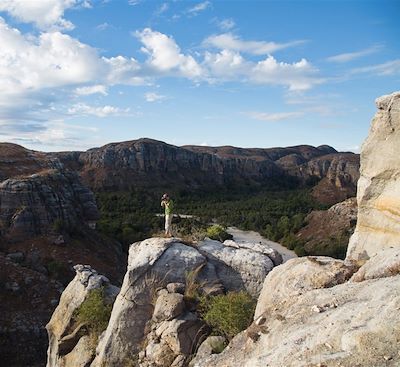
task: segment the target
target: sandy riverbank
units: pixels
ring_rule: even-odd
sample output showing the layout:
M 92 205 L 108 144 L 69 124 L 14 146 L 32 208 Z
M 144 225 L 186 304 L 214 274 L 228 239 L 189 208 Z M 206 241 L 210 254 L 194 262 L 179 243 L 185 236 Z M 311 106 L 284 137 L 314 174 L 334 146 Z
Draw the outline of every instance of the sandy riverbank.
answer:
M 252 242 L 263 243 L 276 250 L 281 254 L 284 262 L 288 260 L 297 256 L 294 252 L 288 249 L 280 244 L 276 242 L 271 241 L 263 237 L 259 233 L 252 231 L 244 231 L 234 227 L 228 227 L 227 232 L 233 236 L 233 240 L 237 242 Z

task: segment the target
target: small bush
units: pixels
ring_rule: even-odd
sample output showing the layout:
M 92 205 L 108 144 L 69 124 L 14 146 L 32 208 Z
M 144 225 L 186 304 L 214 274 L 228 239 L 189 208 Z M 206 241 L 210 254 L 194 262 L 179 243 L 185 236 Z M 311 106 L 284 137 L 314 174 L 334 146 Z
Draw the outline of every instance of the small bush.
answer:
M 98 288 L 90 291 L 87 297 L 84 301 L 76 311 L 75 317 L 78 322 L 87 324 L 87 325 L 90 330 L 98 335 L 104 330 L 106 329 L 111 313 L 112 305 L 105 303 L 104 288 Z
M 212 238 L 210 239 L 217 240 L 223 242 L 226 240 L 231 239 L 234 237 L 225 231 L 227 229 L 220 225 L 213 225 L 207 229 L 207 237 Z
M 224 335 L 229 341 L 236 335 L 247 328 L 251 324 L 256 304 L 255 300 L 247 293 L 243 291 L 239 292 L 230 292 L 225 295 L 219 295 L 201 299 L 200 309 L 203 310 L 203 318 L 213 330 L 213 334 Z

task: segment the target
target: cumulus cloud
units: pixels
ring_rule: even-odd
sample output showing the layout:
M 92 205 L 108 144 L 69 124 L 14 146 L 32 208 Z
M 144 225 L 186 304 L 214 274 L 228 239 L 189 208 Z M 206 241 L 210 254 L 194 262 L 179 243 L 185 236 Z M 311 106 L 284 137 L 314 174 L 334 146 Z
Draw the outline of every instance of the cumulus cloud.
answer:
M 304 40 L 300 40 L 284 43 L 280 43 L 261 41 L 243 41 L 237 36 L 231 33 L 223 33 L 225 34 L 215 35 L 209 37 L 202 42 L 205 47 L 210 46 L 215 47 L 221 49 L 225 49 L 257 55 L 264 55 L 269 54 L 282 49 L 294 46 L 301 44 L 305 42 Z
M 246 75 L 253 65 L 249 62 L 248 62 L 237 52 L 229 50 L 223 50 L 219 53 L 215 53 L 205 52 L 204 65 L 207 68 L 209 77 L 218 80 L 225 79 L 223 80 L 230 79 L 228 80 L 236 79 L 241 76 Z
M 284 85 L 289 86 L 289 90 L 293 91 L 298 90 L 305 90 L 310 89 L 313 85 L 322 83 L 324 81 L 316 77 L 317 70 L 305 59 L 303 59 L 299 62 L 291 63 L 278 62 L 272 55 L 263 60 L 258 62 L 252 69 L 249 76 L 250 80 L 256 83 L 261 84 Z
M 266 121 L 271 122 L 293 119 L 300 117 L 304 115 L 304 112 L 300 111 L 294 112 L 286 112 L 270 113 L 253 111 L 251 112 L 246 113 L 250 118 L 262 121 Z
M 144 45 L 141 50 L 149 56 L 147 62 L 154 70 L 161 73 L 175 72 L 179 75 L 195 79 L 201 76 L 202 72 L 201 68 L 194 58 L 190 55 L 183 54 L 173 38 L 159 32 L 151 30 L 150 28 L 145 28 L 143 31 L 134 33 Z
M 45 105 L 66 97 L 69 91 L 79 95 L 98 93 L 105 95 L 107 86 L 118 84 L 136 85 L 145 83 L 144 78 L 138 75 L 140 67 L 136 60 L 119 56 L 112 58 L 100 57 L 96 49 L 82 43 L 68 35 L 58 32 L 43 32 L 39 36 L 25 35 L 16 29 L 9 27 L 0 16 L 0 111 L 1 109 L 0 120 L 20 119 L 20 110 L 30 111 L 30 117 L 22 117 L 27 120 L 33 120 L 35 112 L 47 113 L 49 109 Z
M 166 96 L 158 94 L 154 92 L 149 92 L 145 94 L 145 98 L 147 102 L 155 102 L 160 101 L 166 98 Z
M 374 45 L 370 47 L 359 51 L 347 53 L 344 53 L 329 57 L 325 60 L 332 62 L 343 63 L 351 61 L 377 52 L 381 50 L 382 49 L 382 45 Z
M 69 21 L 63 18 L 65 10 L 76 6 L 91 7 L 90 1 L 84 0 L 2 0 L 0 3 L 0 11 L 5 11 L 19 21 L 27 23 L 34 23 L 39 29 L 47 29 L 70 30 L 74 28 L 74 25 Z
M 130 109 L 123 109 L 113 106 L 108 105 L 102 106 L 91 106 L 83 103 L 79 103 L 74 105 L 67 110 L 70 115 L 91 115 L 102 118 L 110 116 L 116 116 L 125 115 L 129 113 Z
M 75 93 L 78 95 L 82 95 L 101 94 L 105 96 L 108 94 L 106 86 L 102 85 L 92 85 L 94 86 L 79 87 L 75 89 Z

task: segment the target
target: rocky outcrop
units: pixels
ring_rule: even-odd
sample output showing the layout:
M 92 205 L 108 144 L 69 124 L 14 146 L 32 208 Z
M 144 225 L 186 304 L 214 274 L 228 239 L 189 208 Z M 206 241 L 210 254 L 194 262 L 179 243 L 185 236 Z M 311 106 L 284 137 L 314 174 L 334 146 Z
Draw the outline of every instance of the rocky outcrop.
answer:
M 45 233 L 57 222 L 64 226 L 73 226 L 98 219 L 98 212 L 93 193 L 80 183 L 78 176 L 74 173 L 55 170 L 47 170 L 22 178 L 10 178 L 0 183 L 0 230 L 2 234 L 14 237 L 18 236 L 23 237 Z
M 400 92 L 376 100 L 379 110 L 373 121 L 370 134 L 362 149 L 361 158 L 361 177 L 359 183 L 358 201 L 359 211 L 356 231 L 350 241 L 346 260 L 342 261 L 323 257 L 306 257 L 290 260 L 276 268 L 267 275 L 256 309 L 254 322 L 247 330 L 236 336 L 221 354 L 206 357 L 195 363 L 196 367 L 220 366 L 225 367 L 252 366 L 290 367 L 313 366 L 387 366 L 394 367 L 400 365 L 400 319 L 398 311 L 400 303 L 400 286 L 399 207 L 399 154 Z M 332 214 L 347 208 L 341 204 L 332 208 Z
M 107 303 L 112 303 L 120 289 L 110 284 L 107 278 L 99 274 L 89 266 L 77 265 L 75 267 L 76 273 L 75 277 L 64 291 L 61 297 L 60 302 L 46 327 L 48 333 L 49 339 L 47 366 L 50 367 L 73 366 L 86 366 L 91 363 L 94 357 L 94 348 L 84 324 L 76 324 L 75 314 L 79 307 L 85 300 L 92 290 L 103 288 Z
M 357 198 L 359 209 L 357 226 L 355 232 L 350 241 L 347 254 L 348 259 L 367 259 L 380 250 L 391 246 L 400 247 L 400 241 L 400 122 L 400 91 L 389 95 L 381 97 L 376 100 L 378 111 L 373 120 L 368 137 L 362 146 L 361 159 L 361 174 L 358 186 Z
M 335 265 L 323 258 L 313 258 L 317 263 L 311 264 L 312 260 L 305 258 L 291 260 L 277 268 L 268 275 L 257 306 L 256 319 L 248 329 L 235 337 L 223 353 L 206 358 L 194 365 L 198 367 L 242 367 L 283 366 L 287 367 L 332 366 L 398 366 L 400 361 L 398 352 L 400 345 L 400 317 L 396 310 L 400 303 L 400 275 L 364 281 L 357 283 L 346 281 L 353 270 L 337 260 Z M 282 279 L 287 279 L 287 283 L 281 284 Z M 306 279 L 303 287 L 302 278 Z
M 356 198 L 351 198 L 334 205 L 327 210 L 319 210 L 313 211 L 307 216 L 305 220 L 307 224 L 296 233 L 297 240 L 304 242 L 304 250 L 309 254 L 330 256 L 343 259 L 345 257 L 348 243 L 350 237 L 354 231 L 357 220 L 357 205 Z
M 257 298 L 262 287 L 262 282 L 266 275 L 280 261 L 277 252 L 256 243 L 253 250 L 248 242 L 244 248 L 230 240 L 226 244 L 207 239 L 195 245 L 189 245 L 176 238 L 167 239 L 159 238 L 152 238 L 131 245 L 129 253 L 128 268 L 120 291 L 115 301 L 107 329 L 103 332 L 96 349 L 96 356 L 90 366 L 120 366 L 139 359 L 142 366 L 184 366 L 200 340 L 210 332 L 204 322 L 198 318 L 191 300 L 191 293 L 214 294 L 232 290 L 246 290 Z M 81 339 L 85 334 L 73 333 L 76 328 L 71 327 L 74 311 L 82 302 L 91 286 L 91 279 L 103 279 L 88 268 L 77 268 L 77 275 L 64 292 L 59 305 L 47 327 L 49 334 L 48 367 L 54 366 L 62 358 L 65 367 L 72 366 L 67 361 L 75 349 L 67 348 L 68 353 L 63 352 L 64 357 L 60 355 L 60 344 L 66 334 L 73 335 L 67 340 L 74 340 L 74 348 L 84 348 L 86 341 Z

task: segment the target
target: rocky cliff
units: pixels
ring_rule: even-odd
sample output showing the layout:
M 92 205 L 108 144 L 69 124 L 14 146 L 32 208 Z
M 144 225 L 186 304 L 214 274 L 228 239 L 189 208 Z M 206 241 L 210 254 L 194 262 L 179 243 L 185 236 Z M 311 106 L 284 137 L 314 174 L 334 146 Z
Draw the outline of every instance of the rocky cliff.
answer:
M 358 185 L 357 199 L 359 208 L 357 227 L 349 243 L 347 257 L 351 259 L 367 259 L 383 248 L 398 247 L 400 243 L 400 91 L 375 100 L 378 110 L 373 120 L 368 137 L 362 147 L 361 160 L 361 175 Z
M 53 169 L 48 169 L 31 175 L 17 178 L 10 178 L 0 183 L 0 235 L 15 238 L 43 234 L 52 229 L 55 224 L 68 227 L 77 226 L 97 220 L 99 216 L 93 194 L 89 189 L 82 185 L 76 173 Z
M 125 259 L 117 242 L 103 237 L 87 226 L 98 218 L 98 212 L 93 193 L 84 185 L 76 172 L 67 170 L 57 157 L 53 155 L 29 150 L 14 144 L 1 143 L 0 148 L 0 324 L 0 347 L 1 363 L 10 366 L 25 366 L 44 361 L 47 343 L 47 334 L 44 327 L 58 302 L 60 294 L 73 276 L 72 266 L 77 263 L 89 262 L 116 281 L 121 280 L 123 275 Z
M 400 320 L 397 310 L 400 305 L 400 242 L 398 234 L 398 208 L 399 186 L 398 178 L 400 174 L 399 157 L 400 92 L 377 99 L 378 111 L 373 121 L 370 133 L 362 148 L 361 159 L 361 178 L 358 185 L 358 220 L 356 230 L 350 241 L 346 262 L 323 257 L 309 257 L 290 260 L 283 265 L 276 268 L 267 276 L 256 309 L 254 323 L 244 332 L 235 337 L 223 353 L 204 358 L 194 366 L 200 367 L 273 366 L 398 366 L 400 362 Z
M 331 147 L 327 146 L 314 147 L 308 146 L 262 149 L 249 149 L 230 147 L 210 147 L 188 146 L 179 147 L 149 139 L 109 144 L 99 148 L 90 149 L 86 152 L 59 153 L 55 154 L 66 166 L 79 171 L 85 183 L 95 190 L 127 189 L 136 186 L 156 187 L 162 182 L 164 187 L 172 186 L 189 188 L 210 187 L 240 184 L 263 184 L 296 178 L 303 183 L 321 181 L 315 195 L 323 202 L 333 203 L 354 195 L 358 176 L 359 160 L 358 155 L 351 153 L 339 153 Z
M 256 298 L 259 294 L 266 274 L 283 261 L 280 255 L 274 250 L 260 244 L 246 245 L 242 246 L 232 241 L 220 242 L 207 239 L 197 244 L 188 245 L 176 238 L 168 239 L 152 238 L 132 245 L 129 252 L 128 268 L 120 291 L 115 301 L 107 328 L 101 335 L 96 349 L 96 344 L 88 346 L 85 341 L 89 332 L 82 331 L 73 341 L 67 350 L 59 351 L 65 339 L 71 340 L 77 325 L 74 319 L 75 311 L 82 304 L 89 293 L 93 273 L 98 278 L 97 273 L 81 266 L 77 267 L 77 275 L 63 294 L 60 303 L 47 327 L 50 342 L 48 352 L 48 367 L 65 366 L 119 366 L 128 365 L 139 361 L 141 366 L 185 366 L 201 340 L 210 332 L 204 322 L 198 318 L 191 295 L 194 291 L 204 294 L 219 294 L 226 291 L 246 290 Z

